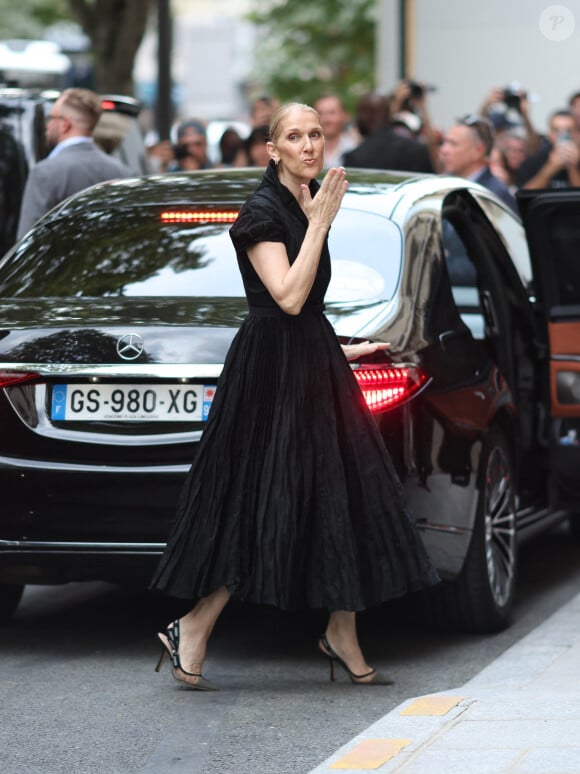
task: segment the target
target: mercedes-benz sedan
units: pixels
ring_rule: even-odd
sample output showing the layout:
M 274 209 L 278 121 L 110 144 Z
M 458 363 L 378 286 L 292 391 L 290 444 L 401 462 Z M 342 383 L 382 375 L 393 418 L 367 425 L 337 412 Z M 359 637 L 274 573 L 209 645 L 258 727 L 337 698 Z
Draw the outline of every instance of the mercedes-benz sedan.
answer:
M 201 436 L 227 349 L 247 309 L 229 230 L 244 199 L 260 184 L 260 170 L 222 170 L 153 176 L 102 184 L 72 197 L 47 215 L 0 262 L 0 610 L 6 616 L 16 607 L 24 584 L 96 579 L 145 584 L 163 548 L 183 480 Z M 484 188 L 455 178 L 349 171 L 350 186 L 330 234 L 333 276 L 325 310 L 342 341 L 368 339 L 391 342 L 389 350 L 352 367 L 391 453 L 428 551 L 445 582 L 431 592 L 428 606 L 439 618 L 468 630 L 494 630 L 508 623 L 516 580 L 518 542 L 566 517 L 580 497 L 575 475 L 580 409 L 580 370 L 573 322 L 561 304 L 574 304 L 576 285 L 562 302 L 554 289 L 549 303 L 561 310 L 550 325 L 542 282 L 535 279 L 522 223 Z M 570 217 L 553 230 L 577 230 Z M 533 260 L 541 263 L 552 248 L 544 245 Z

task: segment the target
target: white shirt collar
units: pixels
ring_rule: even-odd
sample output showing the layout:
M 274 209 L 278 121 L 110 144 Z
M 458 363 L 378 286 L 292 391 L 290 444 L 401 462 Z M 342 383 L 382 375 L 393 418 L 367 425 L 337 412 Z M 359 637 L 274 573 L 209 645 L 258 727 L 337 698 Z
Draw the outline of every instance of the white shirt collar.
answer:
M 56 156 L 63 150 L 67 147 L 78 144 L 86 142 L 91 143 L 89 144 L 94 145 L 94 141 L 90 137 L 84 136 L 75 136 L 66 139 L 57 144 L 48 155 L 48 158 L 52 158 Z
M 476 182 L 479 178 L 485 171 L 486 169 L 486 165 L 483 165 L 483 166 L 470 175 L 469 175 L 467 179 Z

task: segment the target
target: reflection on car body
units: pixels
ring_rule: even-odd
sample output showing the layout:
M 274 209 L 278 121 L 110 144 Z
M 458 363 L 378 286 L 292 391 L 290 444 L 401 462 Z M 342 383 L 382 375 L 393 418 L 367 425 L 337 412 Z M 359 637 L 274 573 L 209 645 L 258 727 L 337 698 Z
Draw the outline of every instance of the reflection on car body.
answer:
M 248 309 L 228 230 L 242 203 L 260 182 L 260 171 L 227 169 L 184 174 L 158 175 L 102 184 L 71 198 L 49 213 L 0 263 L 0 477 L 6 505 L 0 516 L 0 595 L 5 613 L 16 606 L 22 583 L 94 579 L 146 582 L 163 547 L 183 478 L 195 453 L 228 347 Z M 329 235 L 333 274 L 325 310 L 342 342 L 363 339 L 390 341 L 390 348 L 352 366 L 389 450 L 428 550 L 445 582 L 429 593 L 428 609 L 440 619 L 469 630 L 495 630 L 509 621 L 517 573 L 518 542 L 567 517 L 580 493 L 571 484 L 575 446 L 554 442 L 554 436 L 573 438 L 580 410 L 570 372 L 580 380 L 580 367 L 555 367 L 538 284 L 520 221 L 484 188 L 457 178 L 349 171 L 349 189 Z M 566 409 L 555 415 L 550 384 Z M 454 255 L 465 264 L 459 273 Z

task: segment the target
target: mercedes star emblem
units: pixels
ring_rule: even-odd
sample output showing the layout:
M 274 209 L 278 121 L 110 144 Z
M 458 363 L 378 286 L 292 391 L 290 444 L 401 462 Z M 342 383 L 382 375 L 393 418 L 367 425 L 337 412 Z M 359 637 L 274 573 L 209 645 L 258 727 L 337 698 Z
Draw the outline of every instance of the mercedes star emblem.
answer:
M 128 333 L 118 339 L 116 347 L 118 355 L 123 359 L 128 360 L 133 360 L 139 357 L 144 352 L 144 344 L 140 335 L 135 333 Z

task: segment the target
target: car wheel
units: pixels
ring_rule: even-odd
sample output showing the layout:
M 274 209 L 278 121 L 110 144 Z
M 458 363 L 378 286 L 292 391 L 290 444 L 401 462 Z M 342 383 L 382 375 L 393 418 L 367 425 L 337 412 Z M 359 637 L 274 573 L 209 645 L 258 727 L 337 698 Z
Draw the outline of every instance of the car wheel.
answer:
M 485 441 L 480 463 L 479 478 L 479 490 L 474 529 L 469 550 L 461 574 L 452 582 L 444 582 L 433 589 L 436 599 L 431 612 L 441 624 L 463 631 L 483 633 L 502 630 L 509 624 L 515 588 L 517 568 L 517 555 L 514 466 L 512 453 L 503 432 L 494 427 Z
M 0 585 L 0 623 L 7 621 L 12 615 L 18 606 L 24 590 L 24 585 Z

